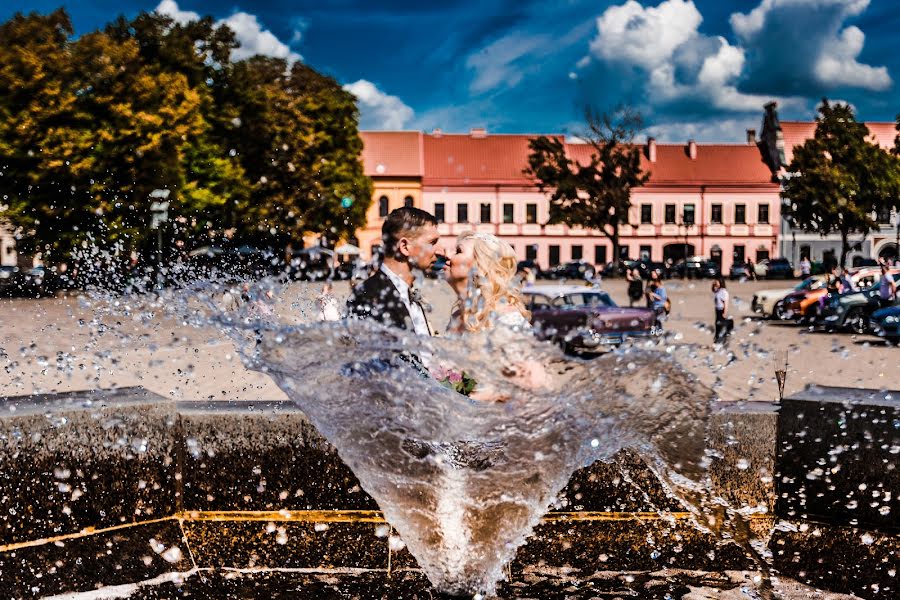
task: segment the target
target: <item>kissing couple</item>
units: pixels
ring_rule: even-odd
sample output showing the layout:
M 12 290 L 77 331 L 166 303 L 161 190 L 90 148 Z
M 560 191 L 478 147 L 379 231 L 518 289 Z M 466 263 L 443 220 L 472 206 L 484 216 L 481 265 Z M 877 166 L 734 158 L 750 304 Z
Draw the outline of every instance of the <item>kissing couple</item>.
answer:
M 419 336 L 434 336 L 435 332 L 427 317 L 426 310 L 419 291 L 414 287 L 417 274 L 433 268 L 440 258 L 446 260 L 446 281 L 458 296 L 445 332 L 452 334 L 502 333 L 532 338 L 529 317 L 516 275 L 517 265 L 514 249 L 506 242 L 491 234 L 466 232 L 459 235 L 454 253 L 447 256 L 439 244 L 440 238 L 435 217 L 426 211 L 412 207 L 402 207 L 391 212 L 385 220 L 382 229 L 384 259 L 378 270 L 354 289 L 347 303 L 347 315 L 351 318 L 371 319 L 383 325 L 410 331 Z M 506 376 L 517 380 L 517 384 L 532 387 L 541 383 L 541 369 L 531 361 L 517 360 L 515 369 Z M 496 391 L 476 386 L 468 395 L 474 398 L 499 400 Z M 443 371 L 426 365 L 433 373 Z

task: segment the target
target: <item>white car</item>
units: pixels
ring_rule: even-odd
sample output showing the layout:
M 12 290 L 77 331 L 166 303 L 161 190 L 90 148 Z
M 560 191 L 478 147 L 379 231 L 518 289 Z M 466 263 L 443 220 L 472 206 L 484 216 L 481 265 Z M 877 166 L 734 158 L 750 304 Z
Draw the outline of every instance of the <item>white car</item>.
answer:
M 754 312 L 764 317 L 770 317 L 774 316 L 780 318 L 780 315 L 775 315 L 776 304 L 789 294 L 798 291 L 812 291 L 820 288 L 825 285 L 825 278 L 822 276 L 813 276 L 805 279 L 792 288 L 783 288 L 762 290 L 755 293 L 752 302 L 751 307 Z

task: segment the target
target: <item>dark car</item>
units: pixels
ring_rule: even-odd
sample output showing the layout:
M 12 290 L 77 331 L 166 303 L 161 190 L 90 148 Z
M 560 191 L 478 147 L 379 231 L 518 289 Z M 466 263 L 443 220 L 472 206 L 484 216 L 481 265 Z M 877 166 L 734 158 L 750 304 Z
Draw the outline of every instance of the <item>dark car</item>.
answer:
M 21 279 L 20 291 L 25 295 L 32 297 L 39 297 L 51 295 L 56 291 L 56 279 L 54 270 L 43 266 L 36 266 L 31 269 L 25 271 Z
M 23 275 L 21 269 L 16 266 L 0 266 L 0 295 L 7 296 L 17 295 L 21 292 L 21 288 L 23 283 Z
M 524 293 L 536 335 L 541 339 L 560 344 L 567 351 L 596 350 L 600 348 L 619 345 L 629 338 L 644 337 L 652 334 L 656 316 L 651 309 L 618 307 L 608 293 L 596 288 L 573 285 L 538 285 L 525 287 Z
M 583 261 L 574 261 L 563 263 L 545 271 L 540 271 L 536 277 L 543 279 L 569 279 L 590 280 L 594 278 L 596 271 L 594 266 Z
M 336 261 L 334 252 L 328 249 L 320 247 L 310 247 L 295 252 L 291 259 L 289 270 L 291 279 L 313 281 L 328 280 L 334 276 L 334 265 Z
M 749 268 L 746 263 L 734 263 L 731 268 L 729 272 L 729 280 L 741 280 L 750 277 Z
M 829 294 L 824 308 L 816 320 L 816 326 L 829 331 L 844 330 L 860 334 L 868 332 L 870 316 L 880 308 L 879 295 L 879 287 L 877 282 L 864 290 L 842 294 Z
M 526 269 L 529 270 L 536 275 L 541 272 L 541 269 L 535 260 L 524 260 L 517 263 L 517 273 L 522 273 L 526 271 Z
M 794 271 L 793 267 L 787 258 L 776 258 L 768 261 L 766 268 L 766 279 L 773 279 L 779 278 L 783 279 L 789 279 L 794 277 Z
M 896 344 L 900 342 L 900 305 L 896 305 L 891 307 L 882 308 L 873 312 L 869 322 L 869 329 L 876 335 L 883 337 L 887 340 Z
M 711 260 L 700 257 L 690 257 L 686 260 L 682 260 L 675 264 L 671 270 L 672 276 L 691 279 L 701 279 L 706 278 L 713 279 L 719 277 L 721 273 L 718 263 Z
M 626 261 L 627 268 L 632 269 L 637 269 L 644 280 L 649 279 L 652 272 L 657 272 L 661 278 L 665 278 L 669 276 L 669 271 L 665 264 L 660 262 L 647 261 L 643 260 L 639 260 L 637 261 Z

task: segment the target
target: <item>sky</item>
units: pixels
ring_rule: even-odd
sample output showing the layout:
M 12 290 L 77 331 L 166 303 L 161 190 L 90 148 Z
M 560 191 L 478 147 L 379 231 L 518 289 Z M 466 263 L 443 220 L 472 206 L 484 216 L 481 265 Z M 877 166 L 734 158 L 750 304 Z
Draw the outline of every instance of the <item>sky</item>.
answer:
M 157 10 L 181 21 L 206 14 L 233 27 L 241 44 L 237 57 L 260 53 L 301 61 L 333 77 L 358 97 L 363 129 L 412 129 L 463 132 L 482 126 L 492 133 L 565 133 L 576 137 L 583 129 L 583 111 L 587 105 L 603 111 L 622 104 L 635 106 L 649 124 L 645 133 L 664 141 L 742 142 L 747 128 L 760 128 L 764 103 L 777 100 L 781 119 L 811 120 L 822 97 L 852 103 L 860 120 L 893 121 L 900 112 L 900 58 L 896 34 L 900 29 L 900 4 L 894 0 L 485 0 L 474 2 L 403 0 L 231 0 L 227 2 L 202 0 L 8 0 L 0 5 L 0 21 L 17 12 L 48 12 L 63 5 L 72 17 L 77 35 L 99 28 L 119 15 Z

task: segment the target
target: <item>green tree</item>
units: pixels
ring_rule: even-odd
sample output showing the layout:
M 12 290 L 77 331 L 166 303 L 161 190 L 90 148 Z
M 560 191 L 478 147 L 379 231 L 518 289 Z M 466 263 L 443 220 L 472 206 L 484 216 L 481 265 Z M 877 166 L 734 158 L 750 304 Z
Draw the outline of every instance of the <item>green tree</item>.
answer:
M 840 265 L 845 266 L 850 247 L 849 239 L 852 233 L 866 235 L 877 227 L 876 214 L 885 207 L 895 206 L 900 188 L 896 158 L 877 145 L 868 141 L 869 131 L 863 123 L 857 121 L 851 107 L 846 104 L 831 104 L 825 99 L 819 109 L 815 136 L 794 150 L 794 156 L 783 184 L 784 215 L 792 226 L 824 236 L 839 232 L 842 243 Z
M 612 242 L 614 260 L 619 258 L 619 228 L 628 222 L 632 190 L 644 184 L 650 177 L 641 167 L 641 148 L 633 143 L 635 135 L 644 127 L 641 115 L 629 107 L 619 107 L 602 115 L 591 109 L 584 111 L 588 131 L 581 136 L 592 148 L 591 158 L 587 164 L 581 164 L 569 158 L 563 140 L 543 136 L 530 140 L 529 166 L 524 172 L 534 177 L 540 190 L 549 194 L 550 202 L 549 223 L 560 223 L 599 231 Z

